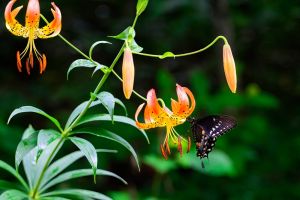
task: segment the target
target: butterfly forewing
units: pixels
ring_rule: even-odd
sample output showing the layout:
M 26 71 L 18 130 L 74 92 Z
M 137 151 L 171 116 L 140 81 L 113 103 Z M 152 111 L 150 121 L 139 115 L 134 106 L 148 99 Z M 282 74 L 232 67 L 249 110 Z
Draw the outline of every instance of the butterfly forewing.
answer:
M 192 127 L 193 137 L 196 143 L 197 155 L 201 157 L 199 158 L 207 157 L 209 152 L 212 150 L 215 145 L 216 139 L 220 136 L 224 134 L 236 126 L 236 120 L 233 118 L 229 116 L 210 115 L 210 116 L 205 117 L 200 119 L 192 119 L 191 121 Z

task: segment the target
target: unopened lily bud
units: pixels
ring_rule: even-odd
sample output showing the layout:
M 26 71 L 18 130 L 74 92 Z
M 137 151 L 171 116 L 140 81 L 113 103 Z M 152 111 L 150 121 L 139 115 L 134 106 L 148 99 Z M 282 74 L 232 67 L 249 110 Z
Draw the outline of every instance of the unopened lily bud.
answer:
M 236 70 L 235 63 L 230 46 L 229 44 L 225 44 L 223 47 L 223 62 L 225 75 L 227 82 L 228 85 L 231 91 L 231 92 L 235 93 L 236 91 L 237 85 Z
M 129 48 L 125 48 L 124 51 L 122 69 L 123 88 L 124 96 L 128 99 L 129 99 L 131 95 L 133 90 L 134 80 L 134 74 L 135 74 L 133 58 L 131 49 Z

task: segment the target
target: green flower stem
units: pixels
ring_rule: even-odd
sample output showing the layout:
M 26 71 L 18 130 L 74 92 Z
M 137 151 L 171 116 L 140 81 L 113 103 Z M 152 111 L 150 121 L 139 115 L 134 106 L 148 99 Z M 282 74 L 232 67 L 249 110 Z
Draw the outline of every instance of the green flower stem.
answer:
M 226 45 L 227 43 L 228 45 L 227 39 L 223 36 L 219 36 L 217 37 L 209 44 L 203 48 L 202 48 L 198 50 L 186 53 L 180 54 L 174 54 L 174 58 L 177 57 L 182 57 L 191 55 L 196 54 L 197 54 L 206 50 L 216 43 L 219 39 L 222 39 Z M 154 57 L 159 58 L 163 56 L 163 55 L 143 53 L 139 52 L 133 52 L 134 54 L 150 57 Z
M 38 194 L 38 190 L 41 184 L 42 180 L 43 177 L 54 155 L 58 148 L 63 142 L 65 139 L 62 135 L 59 141 L 49 156 L 41 173 L 38 179 L 37 183 L 34 188 L 32 192 L 32 196 L 31 194 L 32 199 L 36 199 L 36 198 Z

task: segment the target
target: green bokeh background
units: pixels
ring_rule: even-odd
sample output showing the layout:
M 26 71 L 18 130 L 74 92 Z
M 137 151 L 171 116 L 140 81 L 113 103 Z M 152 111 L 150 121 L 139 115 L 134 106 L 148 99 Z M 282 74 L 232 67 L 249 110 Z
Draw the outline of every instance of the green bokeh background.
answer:
M 127 186 L 111 178 L 98 176 L 97 186 L 92 183 L 94 178 L 90 177 L 66 183 L 59 187 L 83 186 L 109 195 L 118 200 L 139 199 L 153 200 L 160 199 L 253 199 L 300 199 L 300 155 L 300 137 L 299 133 L 300 123 L 300 69 L 300 38 L 300 1 L 285 1 L 210 0 L 150 0 L 147 10 L 141 16 L 136 26 L 136 40 L 145 52 L 158 54 L 168 51 L 179 53 L 195 50 L 205 46 L 220 34 L 226 36 L 232 48 L 236 61 L 238 74 L 238 87 L 237 94 L 231 94 L 226 84 L 222 66 L 222 41 L 203 53 L 187 57 L 162 60 L 138 56 L 134 56 L 136 71 L 135 90 L 144 95 L 151 88 L 155 88 L 159 96 L 169 103 L 170 97 L 176 98 L 175 83 L 189 87 L 193 92 L 197 101 L 197 106 L 193 116 L 199 117 L 211 114 L 226 114 L 236 116 L 238 123 L 237 128 L 219 139 L 215 149 L 205 162 L 206 168 L 201 170 L 201 162 L 195 155 L 194 145 L 192 152 L 179 158 L 174 147 L 172 157 L 165 162 L 160 154 L 159 145 L 164 138 L 165 129 L 157 129 L 147 132 L 152 144 L 148 145 L 143 137 L 131 127 L 114 125 L 115 132 L 128 140 L 135 148 L 140 159 L 141 173 L 137 168 L 130 153 L 119 145 L 99 139 L 91 139 L 97 147 L 117 149 L 119 154 L 101 154 L 99 158 L 99 167 L 115 172 L 129 182 Z M 40 108 L 64 122 L 75 106 L 87 99 L 101 77 L 100 72 L 91 78 L 92 71 L 87 69 L 74 70 L 66 81 L 66 74 L 68 67 L 74 60 L 82 57 L 58 38 L 35 41 L 39 51 L 47 54 L 48 62 L 46 73 L 40 76 L 36 67 L 30 77 L 25 73 L 18 73 L 16 68 L 15 53 L 25 47 L 26 40 L 11 35 L 5 28 L 3 16 L 0 25 L 0 55 L 1 59 L 0 88 L 0 159 L 14 165 L 14 152 L 24 129 L 31 123 L 36 129 L 52 127 L 44 118 L 27 114 L 14 118 L 10 125 L 6 125 L 6 120 L 13 109 L 23 105 L 32 105 Z M 131 24 L 135 13 L 135 1 L 109 0 L 74 0 L 72 1 L 55 1 L 63 13 L 63 26 L 61 34 L 86 53 L 89 48 L 96 40 L 108 40 L 114 44 L 97 47 L 94 52 L 94 59 L 103 64 L 110 65 L 122 42 L 105 37 L 117 34 Z M 121 84 L 112 74 L 103 88 L 123 100 L 128 109 L 129 116 L 133 117 L 137 107 L 142 101 L 134 95 L 130 101 L 124 99 Z M 41 1 L 41 12 L 50 19 L 50 1 Z M 176 128 L 184 136 L 191 135 L 188 123 Z M 71 145 L 66 145 L 63 154 L 76 149 Z M 82 160 L 76 166 L 88 166 L 88 161 Z M 4 10 L 7 1 L 1 3 L 1 14 Z M 116 71 L 120 72 L 121 62 L 116 65 Z M 1 177 L 11 178 L 1 171 Z M 121 109 L 115 112 L 122 113 Z

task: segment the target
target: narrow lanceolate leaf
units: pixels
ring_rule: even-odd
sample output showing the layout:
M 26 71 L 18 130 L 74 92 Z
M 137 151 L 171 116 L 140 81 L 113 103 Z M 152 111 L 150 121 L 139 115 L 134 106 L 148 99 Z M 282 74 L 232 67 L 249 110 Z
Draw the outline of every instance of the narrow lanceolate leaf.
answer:
M 72 63 L 71 64 L 69 67 L 68 71 L 67 72 L 67 80 L 69 76 L 69 74 L 73 69 L 81 67 L 82 68 L 95 68 L 97 66 L 101 66 L 101 64 L 94 61 L 94 62 L 91 61 L 87 59 L 78 59 L 76 60 Z
M 135 121 L 130 118 L 124 116 L 114 115 L 114 120 L 115 122 L 119 122 L 127 124 L 132 126 L 136 128 L 143 134 L 146 139 L 148 143 L 150 143 L 145 131 L 141 129 L 139 129 L 136 125 Z M 89 122 L 98 121 L 109 121 L 111 120 L 109 115 L 107 114 L 99 114 L 95 115 L 91 115 L 86 117 L 79 122 L 78 125 L 81 125 Z
M 84 139 L 76 137 L 70 137 L 69 139 L 76 145 L 85 156 L 91 165 L 94 173 L 94 181 L 96 181 L 96 175 L 97 165 L 98 161 L 97 154 L 95 147 L 88 141 Z
M 148 0 L 138 0 L 138 2 L 136 8 L 136 14 L 139 15 L 143 13 L 146 8 L 148 4 Z
M 42 197 L 38 200 L 70 200 L 72 199 L 61 197 L 53 196 L 49 195 L 52 197 Z
M 1 200 L 23 200 L 28 197 L 26 194 L 18 190 L 8 190 L 1 194 L 0 199 Z
M 77 170 L 69 171 L 58 176 L 52 180 L 41 189 L 40 192 L 42 192 L 53 186 L 71 179 L 73 179 L 88 176 L 94 175 L 94 174 L 93 170 L 89 169 L 81 169 Z M 127 182 L 119 176 L 114 173 L 105 170 L 97 169 L 96 172 L 97 175 L 102 175 L 114 177 L 118 179 L 124 183 L 125 184 L 127 184 Z
M 56 161 L 51 165 L 48 168 L 45 173 L 44 177 L 42 181 L 41 187 L 51 180 L 52 178 L 56 176 L 65 169 L 75 162 L 84 156 L 83 152 L 79 151 L 76 151 L 65 156 Z M 117 151 L 116 150 L 100 149 L 96 149 L 97 153 L 101 152 L 108 153 L 117 153 Z
M 38 136 L 38 142 L 37 142 L 39 150 L 43 150 L 51 143 L 55 140 L 59 138 L 60 137 L 60 133 L 54 130 L 48 129 L 50 130 L 40 130 Z
M 69 127 L 71 124 L 86 107 L 88 105 L 88 101 L 86 101 L 82 103 L 75 108 L 69 117 L 65 126 L 65 128 Z M 101 104 L 101 101 L 97 100 L 98 101 L 93 101 L 89 107 L 90 108 L 97 105 Z
M 49 164 L 52 161 L 59 150 L 61 148 L 64 141 L 64 139 L 59 137 L 53 141 L 48 145 L 47 146 L 42 152 L 38 160 L 37 161 L 35 173 L 35 177 L 34 182 L 36 183 L 42 172 L 45 166 L 45 165 Z M 50 156 L 50 162 L 48 163 L 48 160 Z
M 110 37 L 121 40 L 127 40 L 129 38 L 133 38 L 135 37 L 135 33 L 134 29 L 130 26 L 128 27 L 123 31 L 119 34 L 115 36 L 108 36 Z
M 38 131 L 34 131 L 32 134 L 25 138 L 21 140 L 17 147 L 15 155 L 15 164 L 17 171 L 18 169 L 18 168 L 23 159 L 37 144 Z
M 27 138 L 36 132 L 36 130 L 31 126 L 33 125 L 29 125 L 27 129 L 24 130 L 26 131 L 24 131 L 22 136 L 22 140 Z
M 61 131 L 62 131 L 62 129 L 59 122 L 58 121 L 58 120 L 41 110 L 35 107 L 31 106 L 22 106 L 22 107 L 15 109 L 11 114 L 8 119 L 7 123 L 9 123 L 12 118 L 16 115 L 22 113 L 36 113 L 41 115 L 47 118 L 56 125 L 57 128 Z
M 125 112 L 126 117 L 128 115 L 126 107 L 121 100 L 120 100 L 116 98 L 115 99 L 115 103 L 121 106 L 121 108 L 122 106 Z
M 17 178 L 22 185 L 23 185 L 26 190 L 29 190 L 29 188 L 25 181 L 24 180 L 18 173 L 15 169 L 6 163 L 4 161 L 0 160 L 0 168 L 5 170 Z
M 59 190 L 47 193 L 42 196 L 51 196 L 55 195 L 56 196 L 61 195 L 65 195 L 73 197 L 81 197 L 83 199 L 89 198 L 99 200 L 110 200 L 112 199 L 107 196 L 98 192 L 88 190 L 78 189 L 68 189 L 64 190 Z
M 0 191 L 3 191 L 13 189 L 24 189 L 22 186 L 15 183 L 6 181 L 4 180 L 0 180 Z
M 112 122 L 113 120 L 114 111 L 115 103 L 115 99 L 113 95 L 111 93 L 103 91 L 104 92 L 100 92 L 97 96 L 97 97 L 102 104 L 106 109 L 110 115 L 111 117 Z
M 100 128 L 95 129 L 91 128 L 86 128 L 82 129 L 75 133 L 88 134 L 89 134 L 104 138 L 117 142 L 122 145 L 130 151 L 134 158 L 137 164 L 139 170 L 140 172 L 140 168 L 138 158 L 136 153 L 134 149 L 125 139 L 114 133 L 110 131 L 103 129 L 98 129 Z
M 37 159 L 38 155 L 38 147 L 33 148 L 24 158 L 23 161 L 24 170 L 27 177 L 30 188 L 32 188 L 35 186 L 36 182 L 48 160 L 49 156 L 51 155 L 50 163 L 58 151 L 61 147 L 63 142 L 64 141 L 59 138 L 58 138 L 47 146 L 41 153 L 39 157 L 39 159 Z
M 100 44 L 112 44 L 110 42 L 106 41 L 98 41 L 94 43 L 93 44 L 90 48 L 89 52 L 89 56 L 92 60 L 92 57 L 93 51 L 96 46 Z
M 38 149 L 37 145 L 36 147 L 32 149 L 29 153 L 24 156 L 23 161 L 23 165 L 26 177 L 27 177 L 27 181 L 31 189 L 32 188 L 33 188 L 35 180 L 36 168 L 36 160 Z

